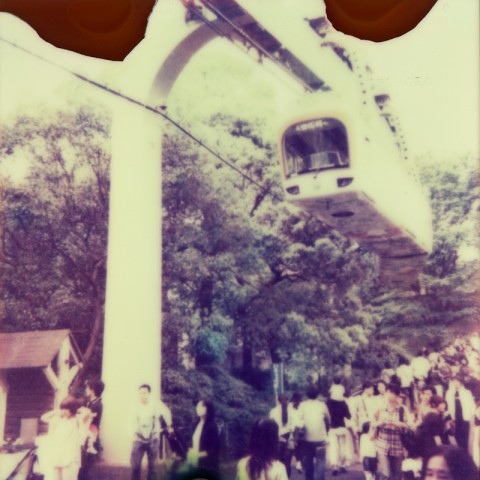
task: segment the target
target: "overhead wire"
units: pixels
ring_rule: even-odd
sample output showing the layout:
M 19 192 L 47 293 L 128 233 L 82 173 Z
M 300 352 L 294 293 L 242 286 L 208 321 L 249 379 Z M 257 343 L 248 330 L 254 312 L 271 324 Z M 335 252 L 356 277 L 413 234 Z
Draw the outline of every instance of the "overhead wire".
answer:
M 231 162 L 225 159 L 200 139 L 179 123 L 157 107 L 154 107 L 108 86 L 91 79 L 66 67 L 44 57 L 1 36 L 0 41 L 1 41 L 23 52 L 74 76 L 84 82 L 117 97 L 162 117 L 176 128 L 222 163 L 230 168 L 245 179 L 260 189 L 261 193 L 268 195 L 279 201 L 284 201 L 281 197 L 245 173 Z
M 232 39 L 229 33 L 225 32 L 220 26 L 215 24 L 215 22 L 208 19 L 194 7 L 185 4 L 186 9 L 200 22 L 202 22 L 216 33 L 221 38 L 226 39 L 243 54 L 257 64 L 261 64 L 265 66 L 262 55 L 268 59 L 285 73 L 294 79 L 298 83 L 299 79 L 292 74 L 289 70 L 275 61 L 275 59 L 261 48 L 252 42 L 252 44 L 259 54 L 258 60 L 248 53 L 249 48 L 244 48 L 237 42 Z M 285 87 L 298 94 L 298 90 L 293 87 L 292 83 L 285 81 L 284 76 L 278 76 L 269 68 L 265 68 L 271 75 L 275 75 L 276 81 L 281 82 Z M 304 85 L 303 82 L 300 82 L 305 91 L 311 91 L 310 87 Z M 218 13 L 214 12 L 217 16 L 217 18 L 220 18 Z M 235 29 L 233 23 L 230 28 Z M 223 20 L 227 23 L 232 23 L 227 20 Z
M 230 34 L 222 30 L 222 28 L 206 18 L 200 11 L 190 5 L 184 5 L 191 14 L 210 28 L 222 38 L 226 39 L 239 50 L 243 53 L 247 53 L 248 58 L 257 63 L 263 64 L 263 58 L 267 58 L 284 73 L 292 78 L 295 82 L 299 83 L 306 92 L 313 92 L 312 88 L 284 65 L 276 60 L 272 55 L 233 22 L 211 5 L 207 4 L 206 8 L 216 15 L 217 19 L 221 20 L 231 28 L 235 33 L 252 45 L 259 55 L 258 60 L 255 60 L 252 56 L 248 54 L 250 47 L 246 48 L 242 48 L 238 42 L 234 41 Z M 276 76 L 276 80 L 281 82 L 283 85 L 298 94 L 298 92 L 291 83 L 286 82 L 282 76 Z M 274 74 L 268 68 L 269 74 Z

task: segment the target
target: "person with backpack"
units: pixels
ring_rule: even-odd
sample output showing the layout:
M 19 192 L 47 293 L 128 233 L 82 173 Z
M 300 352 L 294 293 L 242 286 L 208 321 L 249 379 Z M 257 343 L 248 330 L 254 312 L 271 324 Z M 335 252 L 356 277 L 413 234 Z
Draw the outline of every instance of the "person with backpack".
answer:
M 147 476 L 148 480 L 154 480 L 156 477 L 156 460 L 158 453 L 160 422 L 160 418 L 163 418 L 167 426 L 171 426 L 172 423 L 171 414 L 165 404 L 154 402 L 151 397 L 151 387 L 147 384 L 143 384 L 138 388 L 139 402 L 135 409 L 133 417 L 133 427 L 134 435 L 131 454 L 132 480 L 140 480 L 141 476 L 141 466 L 144 455 L 147 455 L 148 467 L 148 472 Z

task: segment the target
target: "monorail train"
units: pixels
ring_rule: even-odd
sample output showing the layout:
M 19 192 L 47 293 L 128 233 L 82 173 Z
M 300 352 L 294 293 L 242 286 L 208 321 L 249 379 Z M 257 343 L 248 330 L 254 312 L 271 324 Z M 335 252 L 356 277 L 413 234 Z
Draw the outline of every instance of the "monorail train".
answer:
M 286 199 L 318 217 L 324 222 L 378 255 L 380 262 L 380 286 L 405 290 L 418 288 L 418 278 L 432 245 L 431 214 L 428 201 L 417 181 L 411 177 L 401 156 L 396 139 L 388 125 L 377 111 L 366 106 L 357 108 L 344 102 L 331 91 L 308 96 L 309 106 L 305 107 L 283 127 L 280 142 L 283 181 Z

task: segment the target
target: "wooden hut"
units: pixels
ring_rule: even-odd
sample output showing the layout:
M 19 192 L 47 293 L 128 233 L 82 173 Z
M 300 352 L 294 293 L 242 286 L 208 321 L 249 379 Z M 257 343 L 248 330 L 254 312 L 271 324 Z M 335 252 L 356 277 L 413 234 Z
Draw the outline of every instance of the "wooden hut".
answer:
M 82 365 L 80 352 L 69 330 L 38 331 L 0 334 L 0 439 L 13 439 L 21 438 L 25 444 L 32 443 L 38 433 L 46 432 L 46 426 L 39 424 L 39 417 L 47 411 L 58 406 L 61 401 L 68 393 L 69 387 L 77 374 Z

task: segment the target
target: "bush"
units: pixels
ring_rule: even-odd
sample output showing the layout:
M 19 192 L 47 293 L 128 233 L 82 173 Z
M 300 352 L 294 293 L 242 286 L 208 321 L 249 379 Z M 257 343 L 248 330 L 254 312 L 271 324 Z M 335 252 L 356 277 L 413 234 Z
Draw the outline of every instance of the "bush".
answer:
M 273 399 L 273 376 L 271 370 L 262 370 L 251 367 L 245 367 L 243 368 L 236 369 L 232 372 L 235 377 L 241 380 L 251 386 L 255 389 L 262 392 L 266 392 L 266 396 L 272 395 L 272 401 Z
M 387 362 L 394 366 L 398 365 L 398 360 L 401 355 L 387 344 L 380 342 L 373 341 L 366 347 L 358 350 L 352 364 L 353 374 L 352 376 L 357 379 L 359 385 L 366 380 L 373 380 L 379 377 Z
M 228 340 L 223 333 L 207 328 L 205 328 L 200 330 L 197 334 L 195 342 L 195 357 L 198 365 L 207 365 L 224 362 L 228 345 Z

